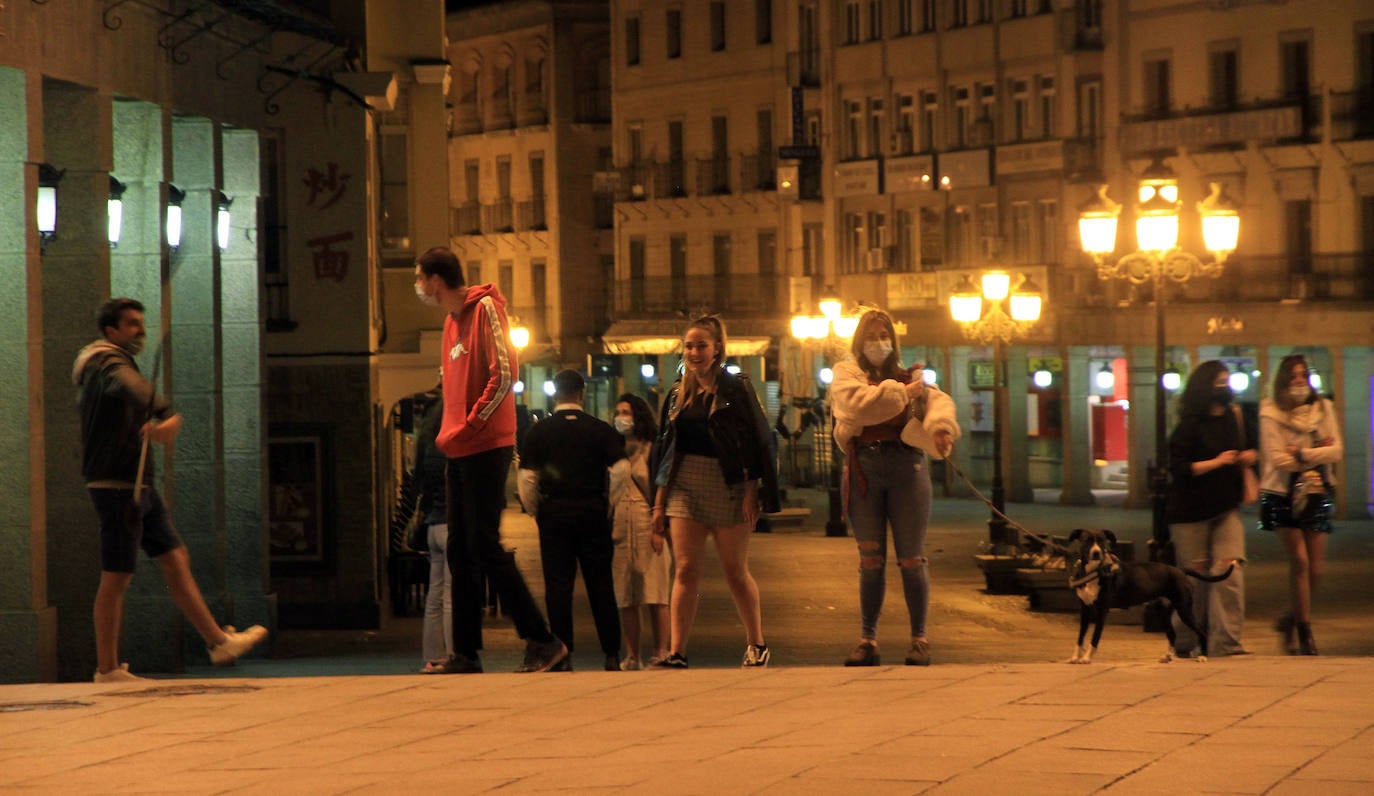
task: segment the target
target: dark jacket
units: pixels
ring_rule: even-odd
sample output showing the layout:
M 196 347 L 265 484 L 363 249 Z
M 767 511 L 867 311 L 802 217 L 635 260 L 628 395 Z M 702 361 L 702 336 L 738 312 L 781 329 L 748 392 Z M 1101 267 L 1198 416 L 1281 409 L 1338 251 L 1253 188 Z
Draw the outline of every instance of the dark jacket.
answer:
M 780 511 L 774 436 L 748 376 L 732 374 L 722 369 L 716 377 L 716 397 L 708 416 L 708 428 L 726 484 L 734 484 L 754 480 L 763 481 L 758 495 L 763 511 L 770 513 Z M 678 456 L 675 449 L 676 421 L 681 385 L 680 380 L 672 387 L 661 408 L 660 432 L 651 452 L 650 469 L 655 475 L 655 488 L 661 488 L 668 484 L 676 469 Z
M 1239 427 L 1234 412 L 1228 410 L 1223 415 L 1184 415 L 1169 438 L 1169 456 L 1171 480 L 1167 492 L 1167 520 L 1171 523 L 1201 522 L 1236 508 L 1240 504 L 1243 494 L 1243 473 L 1240 465 L 1227 465 L 1196 476 L 1191 470 L 1193 462 L 1209 460 L 1226 450 L 1244 450 L 1249 448 Z
M 99 340 L 83 348 L 73 364 L 72 379 L 78 390 L 82 448 L 82 474 L 85 481 L 117 481 L 132 483 L 137 476 L 142 448 L 141 428 L 152 416 L 164 421 L 173 414 L 171 404 L 164 396 L 155 394 L 154 385 L 141 375 L 132 356 L 122 348 L 106 340 Z M 144 473 L 145 484 L 152 481 L 151 456 Z

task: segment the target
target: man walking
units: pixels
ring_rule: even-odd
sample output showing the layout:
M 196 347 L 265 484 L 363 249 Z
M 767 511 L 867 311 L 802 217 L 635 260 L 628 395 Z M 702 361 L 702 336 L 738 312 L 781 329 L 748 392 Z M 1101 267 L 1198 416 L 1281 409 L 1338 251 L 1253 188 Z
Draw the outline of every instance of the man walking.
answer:
M 516 423 L 512 387 L 517 366 L 509 341 L 504 299 L 494 285 L 466 286 L 458 258 L 447 247 L 434 247 L 420 256 L 415 269 L 415 291 L 420 302 L 446 310 L 441 363 L 445 406 L 436 445 L 448 459 L 446 470 L 449 539 L 448 554 L 452 584 L 453 655 L 444 668 L 445 673 L 481 673 L 483 576 L 487 578 L 521 638 L 527 641 L 524 661 L 516 672 L 544 672 L 561 662 L 568 654 L 567 647 L 550 631 L 510 553 L 500 541 L 501 514 L 506 505 L 505 486 L 514 450 Z
M 93 609 L 97 659 L 94 682 L 141 680 L 119 661 L 119 642 L 125 594 L 133 576 L 139 546 L 159 563 L 173 601 L 206 642 L 211 661 L 218 666 L 232 663 L 268 635 L 266 629 L 256 625 L 241 632 L 218 625 L 207 607 L 190 569 L 188 553 L 172 524 L 170 515 L 158 492 L 151 485 L 153 468 L 146 460 L 148 442 L 173 443 L 183 422 L 166 397 L 155 393 L 155 386 L 141 376 L 133 357 L 142 350 L 146 336 L 142 303 L 130 298 L 114 298 L 100 307 L 97 320 L 103 338 L 82 348 L 74 362 L 72 378 L 79 391 L 83 476 L 100 522 L 102 574 Z
M 618 671 L 621 632 L 612 573 L 613 546 L 610 510 L 627 484 L 629 467 L 623 436 L 606 423 L 582 411 L 586 383 L 579 372 L 565 368 L 553 377 L 555 408 L 551 417 L 530 427 L 520 450 L 519 493 L 527 511 L 537 516 L 545 587 L 545 604 L 553 631 L 567 644 L 570 654 L 574 647 L 572 604 L 575 577 L 579 563 L 605 661 L 605 671 Z M 558 668 L 571 672 L 571 656 Z

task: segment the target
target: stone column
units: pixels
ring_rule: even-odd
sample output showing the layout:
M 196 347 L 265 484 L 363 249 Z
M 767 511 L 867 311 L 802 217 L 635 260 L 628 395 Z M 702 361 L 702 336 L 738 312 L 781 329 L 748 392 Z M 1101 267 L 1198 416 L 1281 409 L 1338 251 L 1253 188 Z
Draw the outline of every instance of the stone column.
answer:
M 1090 348 L 1082 346 L 1065 346 L 1060 348 L 1060 356 L 1064 364 L 1061 409 L 1063 414 L 1062 427 L 1062 486 L 1059 503 L 1069 505 L 1091 505 L 1096 502 L 1091 489 L 1093 461 L 1090 433 L 1090 409 L 1088 401 L 1093 377 L 1089 360 Z
M 1155 424 L 1157 398 L 1155 386 L 1155 371 L 1152 348 L 1147 346 L 1130 346 L 1126 351 L 1129 383 L 1128 392 L 1130 407 L 1128 418 L 1128 433 L 1130 461 L 1128 480 L 1128 494 L 1125 504 L 1126 508 L 1150 508 L 1148 463 L 1156 461 Z
M 110 96 L 86 87 L 41 78 L 42 122 L 29 128 L 42 130 L 41 153 L 31 146 L 34 157 L 66 171 L 59 188 L 57 240 L 49 244 L 41 262 L 42 418 L 41 425 L 46 456 L 43 467 L 47 509 L 47 565 L 50 597 L 58 612 L 58 678 L 65 680 L 90 680 L 96 664 L 91 610 L 101 571 L 96 517 L 81 476 L 80 427 L 70 369 L 78 350 L 101 335 L 95 320 L 95 309 L 110 296 L 107 222 L 108 172 L 111 160 Z
M 1339 471 L 1338 511 L 1344 518 L 1359 519 L 1370 518 L 1374 497 L 1371 493 L 1371 474 L 1370 441 L 1374 436 L 1371 426 L 1370 396 L 1374 381 L 1374 347 L 1362 346 L 1345 346 L 1333 352 L 1333 389 L 1339 390 L 1334 398 L 1339 415 L 1344 447 L 1344 467 Z
M 35 223 L 37 168 L 29 163 L 42 160 L 41 118 L 42 114 L 41 77 L 0 66 L 0 106 L 7 110 L 0 118 L 0 272 L 6 275 L 0 290 L 0 367 L 7 376 L 0 383 L 0 544 L 4 551 L 4 574 L 0 578 L 0 682 L 53 681 L 57 675 L 57 609 L 49 600 L 47 562 L 47 502 L 42 480 L 46 467 L 42 330 L 42 266 Z M 39 134 L 32 141 L 29 129 Z
M 1004 489 L 1007 502 L 1034 502 L 1034 494 L 1030 484 L 1029 473 L 1028 417 L 1027 390 L 1028 379 L 1027 364 L 1027 349 L 1023 346 L 1007 346 L 1006 389 L 1007 406 L 1003 431 L 1005 439 L 997 453 L 1006 452 L 1007 458 L 1003 463 Z

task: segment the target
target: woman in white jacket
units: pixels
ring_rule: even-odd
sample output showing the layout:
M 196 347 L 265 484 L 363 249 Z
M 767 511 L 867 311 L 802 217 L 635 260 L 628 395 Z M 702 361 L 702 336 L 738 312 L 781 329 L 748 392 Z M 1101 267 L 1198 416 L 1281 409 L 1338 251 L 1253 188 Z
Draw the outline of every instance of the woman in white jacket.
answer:
M 1275 373 L 1272 396 L 1260 404 L 1261 481 L 1260 528 L 1277 532 L 1289 556 L 1291 608 L 1274 625 L 1288 654 L 1317 655 L 1317 649 L 1310 626 L 1311 601 L 1322 570 L 1333 505 L 1331 497 L 1335 482 L 1333 465 L 1343 459 L 1343 445 L 1334 407 L 1311 387 L 1308 365 L 1302 355 L 1284 357 Z
M 931 486 L 926 456 L 946 457 L 960 433 L 950 396 L 923 382 L 919 368 L 904 369 L 900 362 L 897 336 L 890 316 L 879 310 L 870 310 L 861 317 L 850 346 L 854 359 L 836 364 L 830 398 L 835 421 L 834 438 L 845 454 L 845 503 L 859 553 L 861 639 L 845 661 L 845 666 L 872 666 L 880 663 L 876 629 L 885 593 L 885 573 L 889 525 L 910 619 L 911 643 L 904 659 L 907 665 L 929 665 L 930 649 L 926 634 L 929 587 L 925 541 L 931 506 Z

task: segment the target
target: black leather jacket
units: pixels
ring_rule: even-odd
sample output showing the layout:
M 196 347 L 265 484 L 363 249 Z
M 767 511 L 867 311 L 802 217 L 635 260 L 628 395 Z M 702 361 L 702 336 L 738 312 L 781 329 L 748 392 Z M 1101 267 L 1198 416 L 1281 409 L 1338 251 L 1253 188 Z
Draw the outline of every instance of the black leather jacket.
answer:
M 736 375 L 721 369 L 716 378 L 716 398 L 708 416 L 708 428 L 726 484 L 733 484 L 754 480 L 763 481 L 758 495 L 764 513 L 780 511 L 776 463 L 776 448 L 773 433 L 749 379 L 743 374 Z M 675 424 L 681 381 L 673 385 L 661 408 L 660 432 L 651 452 L 650 469 L 655 475 L 654 486 L 661 489 L 671 481 L 679 458 L 675 449 Z

